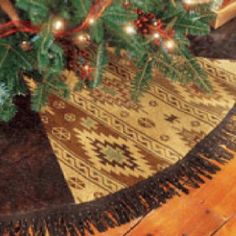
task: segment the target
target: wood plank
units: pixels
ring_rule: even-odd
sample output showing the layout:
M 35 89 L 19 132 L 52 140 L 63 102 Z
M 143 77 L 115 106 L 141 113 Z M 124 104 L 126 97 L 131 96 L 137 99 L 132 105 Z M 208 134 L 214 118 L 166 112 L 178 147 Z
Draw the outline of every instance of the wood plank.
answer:
M 229 163 L 221 168 L 223 169 L 211 180 L 207 180 L 206 184 L 202 185 L 201 188 L 192 190 L 189 195 L 183 195 L 180 197 L 175 197 L 162 207 L 152 212 L 135 227 L 133 225 L 126 225 L 109 231 L 103 234 L 97 234 L 97 236 L 102 236 L 106 235 L 113 236 L 181 236 L 225 236 L 236 235 L 236 218 L 231 219 L 236 213 L 236 187 L 235 189 L 236 181 L 236 157 Z
M 236 234 L 236 217 L 235 215 L 229 219 L 222 227 L 215 232 L 214 236 L 235 236 Z
M 130 231 L 131 233 L 133 229 L 139 225 L 141 219 L 138 219 L 130 223 L 114 229 L 111 229 L 103 233 L 98 233 L 98 232 L 94 235 L 97 236 L 125 236 L 129 234 Z M 94 230 L 95 231 L 96 231 L 95 227 Z M 90 235 L 85 235 L 88 236 Z

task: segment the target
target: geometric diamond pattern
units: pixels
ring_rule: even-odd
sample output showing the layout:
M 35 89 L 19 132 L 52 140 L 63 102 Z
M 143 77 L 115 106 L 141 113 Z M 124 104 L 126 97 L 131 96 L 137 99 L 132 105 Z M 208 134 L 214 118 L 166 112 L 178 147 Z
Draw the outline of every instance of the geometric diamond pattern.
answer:
M 146 178 L 148 173 L 153 175 L 155 172 L 149 164 L 145 158 L 140 152 L 139 148 L 136 147 L 135 143 L 129 140 L 126 140 L 120 137 L 117 138 L 110 135 L 106 136 L 105 134 L 99 134 L 95 132 L 90 132 L 83 130 L 74 129 L 77 138 L 79 143 L 83 148 L 85 150 L 88 157 L 96 169 L 108 172 L 113 172 L 127 176 L 143 177 Z

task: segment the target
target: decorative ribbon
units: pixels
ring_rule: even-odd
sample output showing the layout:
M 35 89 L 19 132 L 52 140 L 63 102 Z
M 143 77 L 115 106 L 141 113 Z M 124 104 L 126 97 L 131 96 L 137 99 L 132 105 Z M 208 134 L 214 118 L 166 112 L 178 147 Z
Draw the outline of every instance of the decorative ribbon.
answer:
M 41 26 L 33 26 L 30 22 L 26 21 L 21 21 L 18 16 L 12 4 L 9 0 L 0 0 L 0 6 L 8 15 L 12 20 L 6 23 L 0 25 L 0 38 L 3 38 L 14 34 L 18 32 L 23 32 L 36 34 L 40 32 Z M 113 0 L 96 0 L 95 4 L 91 7 L 87 17 L 86 18 L 82 23 L 81 25 L 71 30 L 71 29 L 65 32 L 61 32 L 55 35 L 57 37 L 61 37 L 70 35 L 74 33 L 80 32 L 88 28 L 90 24 L 91 18 L 95 21 L 98 19 L 111 4 Z
M 36 26 L 31 25 L 31 23 L 27 21 L 10 21 L 6 23 L 0 25 L 0 38 L 3 38 L 9 36 L 18 32 L 33 33 L 38 33 L 40 28 Z

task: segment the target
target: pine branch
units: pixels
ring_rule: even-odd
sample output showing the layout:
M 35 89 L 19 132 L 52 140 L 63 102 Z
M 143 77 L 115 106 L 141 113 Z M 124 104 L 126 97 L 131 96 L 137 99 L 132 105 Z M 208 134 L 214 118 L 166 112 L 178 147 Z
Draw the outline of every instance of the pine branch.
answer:
M 1 82 L 0 83 L 0 107 L 3 106 L 3 105 L 8 99 L 10 95 L 5 83 Z
M 197 61 L 191 54 L 186 47 L 182 46 L 182 47 L 177 48 L 178 51 L 184 61 L 186 66 L 185 69 L 188 70 L 188 75 L 187 77 L 185 73 L 186 78 L 189 78 L 189 80 L 195 82 L 199 87 L 205 91 L 210 92 L 212 89 L 207 76 L 206 72 L 202 69 L 200 65 Z
M 182 74 L 179 69 L 176 65 L 173 65 L 173 63 L 174 62 L 165 60 L 165 58 L 161 57 L 155 57 L 155 65 L 158 70 L 168 78 L 175 81 L 178 80 L 180 81 L 183 75 Z
M 12 101 L 13 100 L 9 98 L 1 105 L 0 106 L 0 120 L 5 122 L 9 122 L 15 115 L 17 111 L 17 110 L 15 106 Z
M 135 20 L 137 17 L 137 15 L 133 12 L 125 10 L 120 4 L 115 4 L 113 5 L 107 9 L 102 17 L 102 18 L 104 21 L 105 22 L 111 22 L 114 24 L 121 26 L 127 24 L 127 22 L 131 22 Z
M 30 19 L 33 24 L 40 24 L 46 21 L 47 21 L 50 12 L 47 0 L 39 0 L 41 1 L 33 0 L 16 0 L 16 6 L 21 9 L 28 13 Z
M 90 27 L 90 33 L 91 37 L 95 43 L 99 44 L 103 42 L 104 40 L 105 42 L 104 35 L 105 37 L 104 33 L 105 35 L 104 28 L 104 24 L 102 19 L 98 20 L 95 24 Z
M 93 80 L 91 84 L 91 87 L 94 88 L 98 86 L 101 83 L 103 74 L 106 66 L 108 62 L 107 57 L 106 49 L 104 44 L 102 42 L 98 47 L 97 51 L 97 55 L 95 63 L 94 62 L 94 67 Z
M 194 15 L 185 14 L 180 17 L 180 19 L 179 17 L 175 23 L 176 30 L 182 32 L 182 34 L 200 35 L 204 35 L 209 33 L 210 31 L 209 25 L 205 24 L 204 22 L 200 21 L 200 17 L 199 19 L 198 15 Z
M 92 2 L 91 1 L 83 0 L 75 0 L 71 1 L 73 9 L 74 9 L 74 17 L 78 20 L 80 21 L 87 16 L 88 13 Z
M 133 100 L 137 101 L 142 92 L 148 89 L 149 83 L 151 81 L 152 77 L 152 71 L 153 59 L 148 58 L 148 55 L 145 55 L 139 62 L 139 71 L 141 72 L 138 72 L 132 83 L 132 96 Z
M 115 43 L 115 45 L 118 44 L 122 47 L 119 48 L 123 48 L 125 49 L 129 52 L 131 56 L 135 58 L 139 58 L 147 52 L 147 46 L 146 48 L 143 42 L 145 41 L 141 39 L 141 38 L 137 36 L 129 35 L 128 34 L 124 32 L 123 27 L 122 27 L 111 21 L 106 21 L 105 24 L 105 26 L 113 36 L 113 40 Z
M 33 111 L 39 112 L 42 108 L 42 107 L 46 105 L 48 96 L 48 91 L 49 93 L 47 86 L 44 84 L 38 84 L 36 88 L 33 92 L 31 99 L 31 107 Z

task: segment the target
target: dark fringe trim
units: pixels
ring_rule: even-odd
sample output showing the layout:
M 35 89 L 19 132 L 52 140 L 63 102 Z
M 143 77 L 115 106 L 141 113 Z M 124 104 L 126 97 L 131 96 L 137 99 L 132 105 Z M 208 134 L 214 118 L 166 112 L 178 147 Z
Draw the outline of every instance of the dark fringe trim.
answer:
M 188 194 L 191 188 L 197 188 L 206 181 L 204 179 L 211 179 L 214 174 L 221 169 L 218 165 L 223 165 L 233 158 L 233 152 L 236 152 L 236 106 L 233 108 L 219 126 L 215 129 L 189 152 L 184 159 L 174 165 L 139 183 L 132 187 L 120 191 L 92 202 L 81 204 L 73 204 L 46 209 L 29 213 L 25 213 L 6 216 L 7 215 L 0 215 L 0 235 L 7 233 L 10 235 L 19 235 L 23 236 L 32 235 L 37 235 L 44 236 L 48 231 L 51 236 L 80 235 L 85 236 L 85 232 L 93 234 L 95 227 L 97 231 L 103 232 L 109 229 L 129 222 L 134 219 L 142 216 L 154 209 L 161 206 L 174 196 L 179 195 L 182 193 Z

